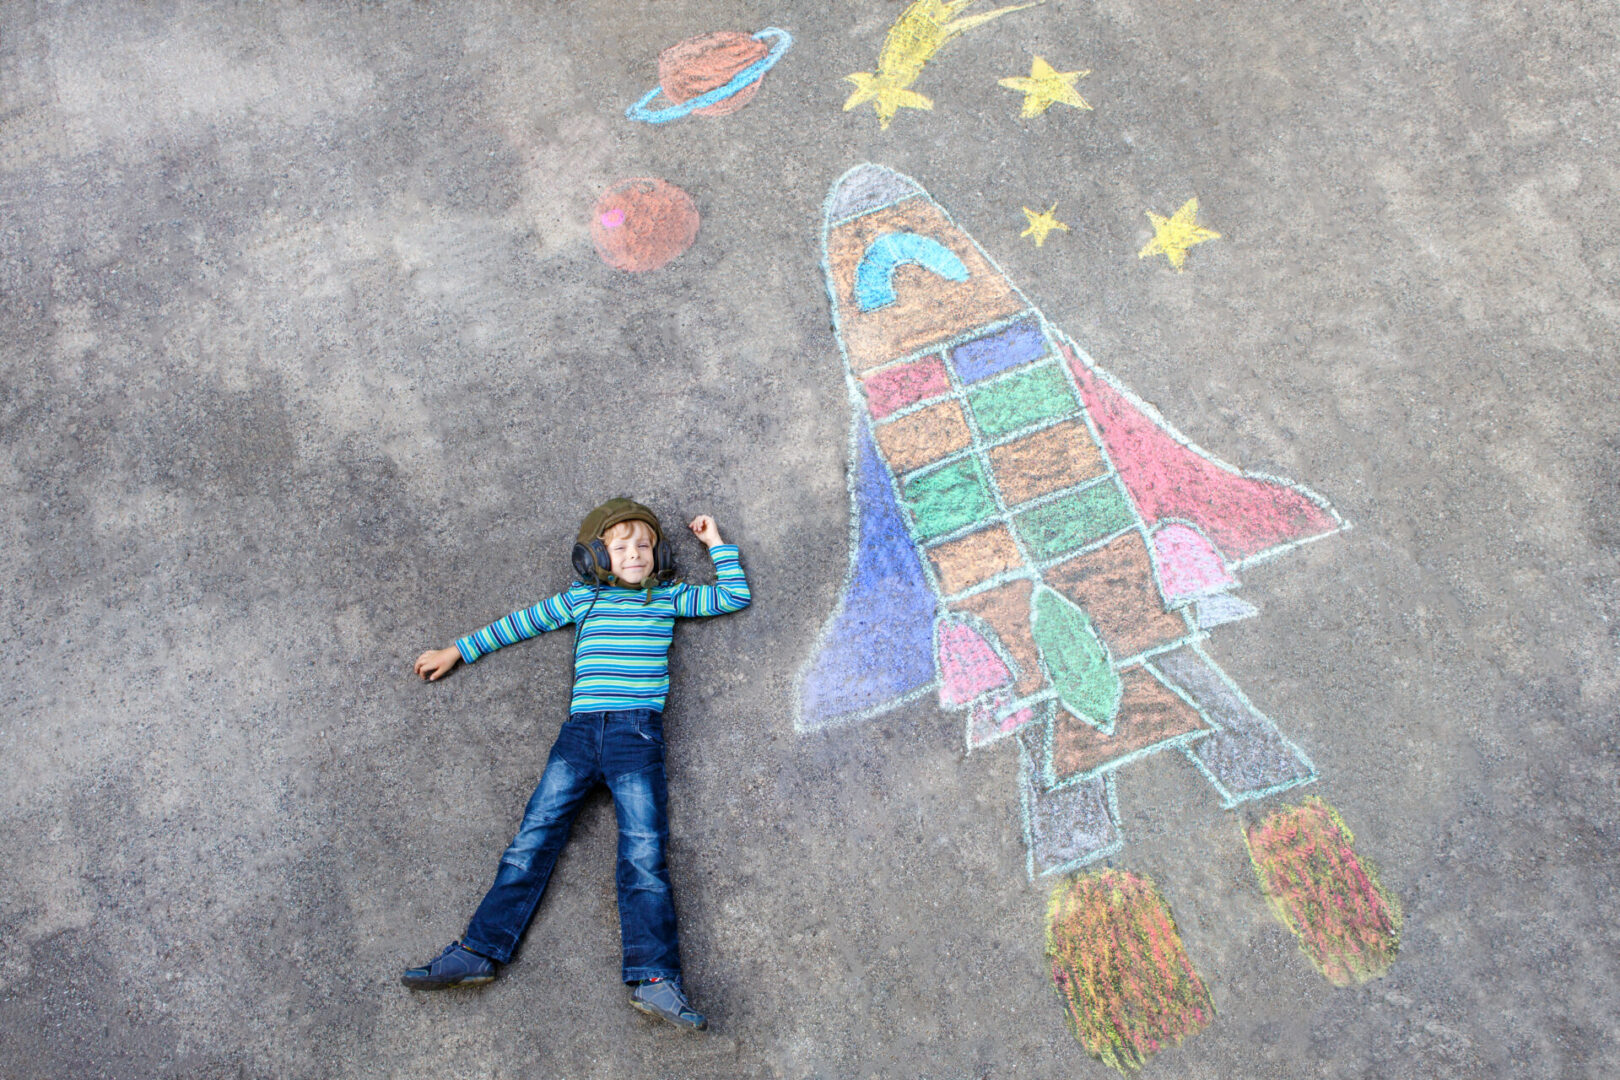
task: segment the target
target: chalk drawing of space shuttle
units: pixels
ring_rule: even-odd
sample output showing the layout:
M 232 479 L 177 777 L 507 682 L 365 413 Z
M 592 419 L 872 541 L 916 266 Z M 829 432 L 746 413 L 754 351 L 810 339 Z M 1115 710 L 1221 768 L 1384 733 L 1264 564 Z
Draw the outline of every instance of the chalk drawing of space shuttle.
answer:
M 1121 849 L 1113 775 L 1134 760 L 1168 749 L 1187 755 L 1228 807 L 1315 780 L 1314 766 L 1200 648 L 1210 629 L 1257 613 L 1233 592 L 1241 568 L 1347 527 L 1323 498 L 1297 484 L 1228 467 L 1189 442 L 1036 311 L 987 255 L 915 181 L 885 167 L 865 163 L 837 180 L 824 206 L 823 265 L 851 400 L 851 556 L 842 596 L 798 678 L 796 726 L 802 732 L 866 720 L 927 696 L 963 714 L 969 751 L 1006 738 L 1018 746 L 1029 876 L 1069 871 Z

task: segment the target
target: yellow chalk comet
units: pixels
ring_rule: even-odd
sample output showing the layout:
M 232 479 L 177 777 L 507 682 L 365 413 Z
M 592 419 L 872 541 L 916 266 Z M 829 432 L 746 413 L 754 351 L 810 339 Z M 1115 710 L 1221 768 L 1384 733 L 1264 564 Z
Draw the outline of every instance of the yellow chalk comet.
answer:
M 886 129 L 900 108 L 931 110 L 934 103 L 927 96 L 909 89 L 927 64 L 943 46 L 963 33 L 1003 15 L 1037 5 L 1045 0 L 1007 6 L 973 16 L 957 16 L 978 0 L 917 0 L 907 8 L 890 28 L 880 52 L 877 73 L 853 73 L 844 77 L 856 86 L 844 105 L 844 112 L 872 100 L 882 128 Z

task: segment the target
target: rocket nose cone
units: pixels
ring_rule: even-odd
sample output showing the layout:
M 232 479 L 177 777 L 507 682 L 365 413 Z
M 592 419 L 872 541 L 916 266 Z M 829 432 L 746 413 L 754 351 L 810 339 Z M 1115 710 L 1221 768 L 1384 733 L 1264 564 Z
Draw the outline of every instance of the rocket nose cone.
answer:
M 852 168 L 834 184 L 827 201 L 827 221 L 836 222 L 865 214 L 914 195 L 924 194 L 923 189 L 910 178 L 883 166 L 867 163 Z

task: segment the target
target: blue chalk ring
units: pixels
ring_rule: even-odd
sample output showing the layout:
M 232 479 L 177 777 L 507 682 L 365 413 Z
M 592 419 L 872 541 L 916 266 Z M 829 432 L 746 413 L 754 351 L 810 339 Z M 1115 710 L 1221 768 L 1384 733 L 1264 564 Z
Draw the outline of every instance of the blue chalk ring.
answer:
M 775 42 L 766 56 L 742 69 L 726 83 L 685 102 L 660 109 L 648 109 L 649 104 L 662 92 L 662 87 L 656 87 L 628 109 L 625 114 L 628 119 L 651 124 L 660 124 L 684 118 L 694 111 L 723 101 L 760 79 L 792 46 L 792 38 L 787 31 L 777 28 L 767 28 L 751 36 L 756 40 Z

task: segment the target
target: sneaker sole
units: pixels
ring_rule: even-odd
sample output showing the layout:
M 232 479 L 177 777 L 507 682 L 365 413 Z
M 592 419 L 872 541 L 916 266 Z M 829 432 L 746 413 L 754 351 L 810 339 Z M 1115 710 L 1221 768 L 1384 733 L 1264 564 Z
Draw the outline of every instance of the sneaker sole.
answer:
M 401 977 L 401 984 L 410 989 L 426 991 L 441 990 L 462 987 L 480 986 L 494 981 L 495 975 L 469 977 L 457 980 L 439 982 L 433 981 L 414 981 Z
M 633 1008 L 646 1015 L 656 1018 L 673 1026 L 682 1031 L 703 1031 L 707 1029 L 707 1021 L 697 1025 L 685 1023 L 665 1013 L 632 998 L 630 1002 Z

